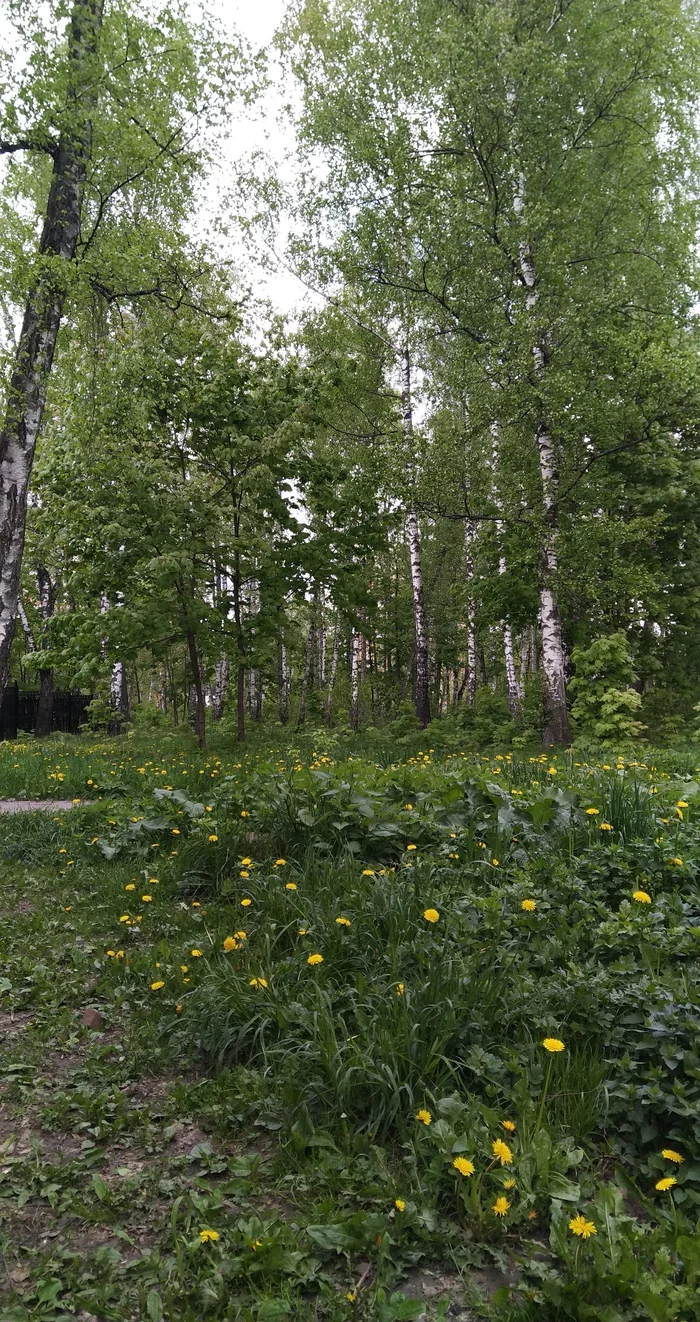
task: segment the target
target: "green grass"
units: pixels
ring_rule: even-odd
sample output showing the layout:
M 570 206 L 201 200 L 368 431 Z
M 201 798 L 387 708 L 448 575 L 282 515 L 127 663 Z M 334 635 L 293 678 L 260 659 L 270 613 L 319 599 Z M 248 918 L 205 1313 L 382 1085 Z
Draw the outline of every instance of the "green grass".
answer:
M 700 888 L 700 798 L 686 753 L 588 763 L 518 754 L 491 758 L 418 748 L 377 760 L 371 743 L 226 749 L 201 755 L 182 739 L 137 737 L 0 745 L 1 793 L 86 799 L 72 813 L 0 817 L 2 1102 L 0 1106 L 0 1318 L 37 1318 L 299 1320 L 385 1322 L 467 1306 L 473 1316 L 551 1319 L 698 1318 L 700 1174 Z M 593 1222 L 598 1233 L 580 1241 L 568 1227 L 576 1213 Z M 421 1299 L 420 1282 L 445 1279 L 428 1306 Z M 479 1291 L 480 1271 L 501 1289 L 489 1298 Z M 103 1017 L 95 1032 L 80 1021 L 90 1007 Z M 492 1153 L 499 1138 L 511 1148 L 505 1166 Z M 543 1038 L 561 1038 L 565 1051 L 548 1055 Z M 666 1193 L 654 1186 L 671 1173 L 678 1182 Z M 684 1156 L 681 1165 L 661 1157 L 665 1146 Z M 473 1176 L 458 1173 L 457 1156 L 473 1164 Z

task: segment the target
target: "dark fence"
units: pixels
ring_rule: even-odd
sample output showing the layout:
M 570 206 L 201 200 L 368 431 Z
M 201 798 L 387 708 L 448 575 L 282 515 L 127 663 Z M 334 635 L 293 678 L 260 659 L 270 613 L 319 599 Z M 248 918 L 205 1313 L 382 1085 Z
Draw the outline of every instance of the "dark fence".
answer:
M 0 707 L 0 740 L 16 739 L 19 731 L 33 732 L 35 726 L 39 697 L 39 690 L 20 690 L 17 684 L 7 686 Z M 55 690 L 53 696 L 53 713 L 52 730 L 68 733 L 78 733 L 81 724 L 86 720 L 86 711 L 93 695 L 70 691 Z

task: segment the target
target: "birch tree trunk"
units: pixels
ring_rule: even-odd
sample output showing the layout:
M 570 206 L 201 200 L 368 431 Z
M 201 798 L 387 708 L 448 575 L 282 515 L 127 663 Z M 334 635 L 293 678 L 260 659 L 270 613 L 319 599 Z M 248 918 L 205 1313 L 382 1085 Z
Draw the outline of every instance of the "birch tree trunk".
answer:
M 467 629 L 466 686 L 467 700 L 469 705 L 473 705 L 475 700 L 477 673 L 476 638 L 475 621 L 475 603 L 473 593 L 474 569 L 473 551 L 476 534 L 473 521 L 468 518 L 465 522 L 465 552 L 467 587 L 468 592 L 467 603 Z
M 360 638 L 358 633 L 353 630 L 352 636 L 351 659 L 351 696 L 349 716 L 349 722 L 352 729 L 357 730 L 359 723 L 359 681 L 360 659 Z
M 32 653 L 37 652 L 37 647 L 30 621 L 26 613 L 21 597 L 18 597 L 17 609 L 17 613 L 21 623 L 25 637 L 27 652 Z
M 194 630 L 191 628 L 187 630 L 187 644 L 195 694 L 195 730 L 200 748 L 203 749 L 205 745 L 205 707 L 199 658 Z
M 286 644 L 282 641 L 280 649 L 280 667 L 279 672 L 280 676 L 279 687 L 279 720 L 282 725 L 287 725 L 288 719 L 289 680 L 288 667 L 288 660 Z
M 315 644 L 315 621 L 312 617 L 307 636 L 305 659 L 300 695 L 299 709 L 297 719 L 297 726 L 303 725 L 305 721 L 308 690 L 312 675 Z
M 43 667 L 39 670 L 40 690 L 34 732 L 36 737 L 46 737 L 51 734 L 53 727 L 54 672 L 52 667 Z M 46 649 L 48 642 L 47 633 L 48 623 L 54 614 L 56 593 L 55 586 L 46 567 L 40 564 L 37 568 L 37 579 L 42 623 L 41 636 L 41 650 Z M 120 707 L 123 711 L 124 696 L 122 691 Z M 128 719 L 128 709 L 126 714 Z
M 334 633 L 330 669 L 328 677 L 327 692 L 324 715 L 324 720 L 327 725 L 331 724 L 333 716 L 333 706 L 334 688 L 338 663 L 340 639 L 340 629 L 336 626 Z
M 215 679 L 212 697 L 212 709 L 213 717 L 216 722 L 221 720 L 230 682 L 230 665 L 228 656 L 224 653 L 215 664 Z
M 414 508 L 409 508 L 405 522 L 410 558 L 413 612 L 414 618 L 416 657 L 415 699 L 416 715 L 422 726 L 426 726 L 430 720 L 429 665 L 429 645 L 424 600 L 420 531 L 417 514 Z M 414 434 L 413 421 L 410 350 L 407 344 L 402 351 L 401 366 L 402 417 L 403 436 L 412 455 Z
M 503 638 L 506 678 L 509 710 L 515 719 L 520 720 L 522 715 L 521 698 L 515 666 L 512 632 L 510 625 L 507 621 L 501 621 Z M 493 497 L 497 512 L 501 514 L 501 502 L 498 478 L 499 444 L 498 424 L 494 421 L 491 425 L 492 451 Z M 507 571 L 506 559 L 501 546 L 504 528 L 503 522 L 499 517 L 495 524 L 499 558 L 499 575 L 504 575 Z
M 542 659 L 546 721 L 542 742 L 548 745 L 572 742 L 566 700 L 565 651 L 555 586 L 557 568 L 558 514 L 557 501 L 559 481 L 555 444 L 545 421 L 542 417 L 535 433 L 544 510 L 544 534 L 540 552 L 539 612 L 542 641 Z M 519 249 L 521 275 L 526 291 L 526 308 L 532 313 L 538 305 L 537 273 L 529 242 L 524 236 Z M 541 377 L 547 366 L 547 355 L 544 336 L 539 334 L 532 346 L 532 356 L 536 376 Z M 521 176 L 514 198 L 515 215 L 523 222 L 524 206 L 524 182 Z
M 66 120 L 57 145 L 52 149 L 53 169 L 39 249 L 38 277 L 27 299 L 7 395 L 6 410 L 0 434 L 0 699 L 6 685 L 15 624 L 25 532 L 28 489 L 38 434 L 45 405 L 47 387 L 66 296 L 66 279 L 61 267 L 74 261 L 80 226 L 82 193 L 91 146 L 90 112 L 94 103 L 95 71 L 93 66 L 102 19 L 102 0 L 74 0 L 68 32 L 66 103 Z

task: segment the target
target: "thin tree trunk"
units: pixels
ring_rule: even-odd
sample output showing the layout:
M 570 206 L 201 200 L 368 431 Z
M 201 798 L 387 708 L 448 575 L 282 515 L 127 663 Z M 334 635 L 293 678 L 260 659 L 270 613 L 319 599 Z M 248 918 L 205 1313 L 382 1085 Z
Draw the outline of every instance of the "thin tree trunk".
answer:
M 405 522 L 409 548 L 415 637 L 416 673 L 415 682 L 415 696 L 416 714 L 422 726 L 426 726 L 430 720 L 429 665 L 429 645 L 424 600 L 420 532 L 417 514 L 413 507 L 407 511 Z M 413 421 L 410 350 L 407 344 L 402 353 L 401 369 L 402 405 L 402 427 L 410 458 L 413 448 Z
M 476 534 L 472 520 L 465 519 L 465 550 L 467 589 L 468 593 L 467 602 L 467 645 L 466 668 L 466 686 L 467 700 L 470 706 L 474 704 L 476 689 L 477 673 L 475 614 L 475 604 L 473 594 L 474 572 L 473 550 Z
M 519 720 L 522 715 L 520 693 L 515 666 L 512 631 L 508 621 L 501 621 L 503 640 L 507 690 L 509 710 L 514 718 Z M 499 515 L 502 511 L 498 478 L 499 448 L 499 437 L 498 424 L 494 420 L 491 424 L 492 450 L 493 500 Z M 497 518 L 495 525 L 499 557 L 499 576 L 505 575 L 507 571 L 506 559 L 502 547 L 504 527 L 502 520 Z
M 520 666 L 520 687 L 521 693 L 524 698 L 530 648 L 530 632 L 528 627 L 523 632 L 521 639 Z
M 542 662 L 545 679 L 544 690 L 546 722 L 542 740 L 546 744 L 570 743 L 571 737 L 566 698 L 565 654 L 560 615 L 555 590 L 555 583 L 558 565 L 558 493 L 559 481 L 555 442 L 543 417 L 537 427 L 535 435 L 544 508 L 544 535 L 540 551 L 539 610 L 542 639 Z M 538 303 L 537 273 L 529 243 L 524 238 L 520 246 L 520 265 L 523 282 L 527 291 L 526 306 L 531 313 Z M 531 348 L 536 376 L 541 376 L 547 365 L 545 337 L 541 335 Z M 522 222 L 524 208 L 524 183 L 521 177 L 515 197 L 515 213 Z
M 238 655 L 237 678 L 237 737 L 239 742 L 244 742 L 245 738 L 245 658 L 246 650 L 242 619 L 240 552 L 236 543 L 233 559 L 233 574 L 232 578 L 234 618 Z M 237 508 L 234 512 L 234 535 L 237 543 L 240 533 L 240 518 Z
M 46 737 L 52 733 L 53 725 L 53 706 L 54 680 L 53 667 L 44 667 L 39 670 L 40 690 L 34 732 L 36 737 Z M 37 581 L 42 622 L 41 635 L 41 650 L 45 650 L 48 642 L 47 633 L 48 624 L 54 613 L 55 606 L 56 588 L 45 565 L 38 565 L 37 570 Z
M 205 708 L 200 666 L 194 631 L 191 627 L 187 632 L 187 642 L 189 658 L 193 679 L 193 684 L 196 696 L 195 715 L 195 729 L 200 749 L 205 748 Z
M 21 597 L 18 597 L 17 612 L 21 622 L 25 638 L 27 652 L 32 653 L 37 652 L 37 647 L 32 628 L 24 607 Z
M 288 666 L 287 650 L 286 645 L 283 640 L 280 649 L 280 671 L 279 694 L 279 720 L 282 725 L 287 725 L 288 721 L 288 705 L 289 689 Z
M 359 686 L 360 638 L 358 633 L 353 630 L 351 656 L 351 696 L 349 718 L 350 727 L 357 731 L 359 723 Z
M 312 617 L 307 636 L 304 668 L 301 687 L 299 707 L 297 719 L 297 726 L 303 725 L 306 718 L 307 695 L 312 676 L 315 644 L 315 619 Z
M 38 275 L 28 297 L 7 394 L 7 403 L 0 439 L 0 700 L 6 684 L 16 616 L 25 533 L 27 498 L 31 472 L 68 282 L 60 268 L 74 261 L 80 226 L 82 193 L 91 146 L 90 114 L 94 101 L 96 81 L 93 65 L 102 19 L 102 0 L 74 0 L 68 29 L 67 76 L 63 97 L 66 115 L 65 125 L 53 153 L 53 168 L 39 250 Z
M 261 671 L 257 671 L 254 718 L 256 722 L 260 722 L 262 718 L 263 702 L 263 677 Z
M 224 653 L 216 663 L 214 688 L 212 698 L 212 709 L 213 717 L 216 722 L 221 720 L 228 691 L 230 676 L 230 665 L 228 656 Z
M 330 669 L 329 673 L 324 718 L 327 725 L 331 724 L 333 716 L 333 702 L 334 688 L 339 657 L 340 631 L 337 625 L 334 631 L 333 644 Z

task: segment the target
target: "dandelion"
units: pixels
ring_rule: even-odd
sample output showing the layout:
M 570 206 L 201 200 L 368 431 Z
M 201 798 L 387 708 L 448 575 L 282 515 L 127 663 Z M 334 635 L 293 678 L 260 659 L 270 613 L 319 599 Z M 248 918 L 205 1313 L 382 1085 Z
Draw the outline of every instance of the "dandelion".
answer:
M 130 922 L 130 918 L 128 914 L 124 915 L 123 915 L 119 918 L 120 923 L 128 923 Z
M 299 936 L 303 936 L 307 935 L 308 931 L 309 930 L 305 928 L 301 928 L 298 932 Z
M 416 1119 L 425 1126 L 429 1126 L 432 1122 L 432 1114 L 426 1109 L 420 1108 L 416 1114 Z
M 688 801 L 680 800 L 676 802 L 676 807 L 680 809 L 687 809 L 689 806 Z
M 550 1053 L 556 1054 L 565 1051 L 565 1044 L 560 1039 L 554 1038 L 545 1038 L 542 1042 L 542 1046 Z
M 116 956 L 116 952 L 115 951 L 110 949 L 106 951 L 106 955 L 110 957 L 114 957 Z
M 151 990 L 156 991 L 162 988 L 165 984 L 163 980 L 155 980 L 151 985 Z
M 568 1224 L 570 1229 L 574 1235 L 585 1240 L 598 1233 L 595 1224 L 591 1221 L 586 1219 L 584 1215 L 579 1214 L 570 1220 Z
M 636 902 L 642 904 L 651 904 L 651 897 L 646 891 L 640 890 L 635 890 L 632 894 L 632 899 Z
M 400 1198 L 394 1199 L 394 1205 L 397 1211 L 402 1212 L 405 1210 L 406 1204 L 404 1200 Z
M 677 1164 L 682 1164 L 685 1160 L 683 1156 L 673 1149 L 666 1148 L 661 1151 L 662 1157 Z
M 514 1133 L 516 1129 L 516 1123 L 509 1119 L 501 1121 L 501 1126 L 510 1133 Z
M 181 1015 L 182 1013 L 183 1008 L 182 1003 L 177 1003 L 175 1007 L 175 1011 L 177 1015 Z
M 180 969 L 183 973 L 187 973 L 189 971 L 189 967 L 187 965 L 181 964 Z
M 675 857 L 670 859 L 670 864 L 678 866 L 683 866 L 683 859 L 679 857 Z
M 433 924 L 439 921 L 440 913 L 434 908 L 426 908 L 423 913 L 423 918 L 429 923 Z
M 507 1144 L 501 1139 L 496 1139 L 492 1144 L 492 1153 L 495 1158 L 500 1161 L 501 1166 L 512 1163 L 513 1159 L 513 1155 L 511 1150 Z
M 491 861 L 492 865 L 497 867 L 499 866 L 499 862 L 498 858 L 492 857 Z
M 153 898 L 151 894 L 146 894 L 141 897 L 143 903 L 148 903 L 152 902 Z
M 262 977 L 255 977 L 250 980 L 249 985 L 255 988 L 268 988 L 268 983 L 266 979 Z
M 496 1199 L 492 1209 L 496 1216 L 503 1217 L 506 1215 L 511 1205 L 505 1196 L 501 1196 Z
M 347 1291 L 345 1297 L 350 1304 L 354 1304 L 356 1302 L 357 1296 L 355 1291 Z
M 247 935 L 245 931 L 239 930 L 234 934 L 236 939 L 240 941 L 244 941 L 247 939 Z
M 233 951 L 239 948 L 239 944 L 234 937 L 228 936 L 224 939 L 223 946 L 224 951 L 229 952 Z
M 671 1176 L 669 1177 L 665 1177 L 657 1181 L 655 1185 L 656 1190 L 663 1192 L 667 1191 L 677 1184 L 677 1181 L 675 1177 Z
M 415 851 L 417 848 L 416 844 L 412 843 L 409 843 L 406 847 L 408 851 Z
M 467 1177 L 473 1175 L 475 1171 L 474 1164 L 469 1160 L 463 1157 L 459 1156 L 453 1159 L 452 1164 L 453 1168 L 460 1173 L 463 1177 Z
M 134 883 L 130 883 L 125 886 L 125 890 L 128 892 L 133 892 L 136 888 Z
M 587 816 L 595 816 L 599 815 L 599 809 L 594 807 L 590 807 L 585 810 Z
M 247 867 L 252 864 L 252 859 L 249 857 L 244 857 L 241 861 L 241 867 Z
M 250 816 L 249 812 L 245 810 L 242 810 L 240 814 L 241 818 L 245 818 Z
M 239 872 L 239 876 L 243 878 L 247 878 L 250 876 L 250 872 L 246 869 L 241 869 Z
M 245 898 L 240 901 L 242 907 L 246 908 L 252 906 L 252 900 L 249 898 Z
M 375 871 L 371 869 L 366 869 L 362 871 L 362 876 L 373 876 L 375 875 Z
M 335 919 L 336 924 L 342 926 L 349 928 L 351 926 L 351 922 L 348 918 L 343 916 L 340 916 Z
M 503 1188 L 507 1190 L 513 1189 L 516 1185 L 516 1180 L 511 1178 L 503 1181 Z
M 216 1242 L 220 1237 L 218 1232 L 212 1229 L 201 1229 L 199 1233 L 200 1242 L 204 1244 L 208 1242 Z
M 314 953 L 309 955 L 307 959 L 307 964 L 311 966 L 318 966 L 323 962 L 324 958 L 322 954 L 318 953 Z
M 403 982 L 399 982 L 396 986 L 395 993 L 397 997 L 402 997 L 405 992 L 405 985 Z
M 198 958 L 202 956 L 202 952 L 199 948 L 195 948 L 191 950 L 191 957 Z
M 613 827 L 611 823 L 605 822 L 600 822 L 600 831 L 612 831 Z
M 214 834 L 210 834 L 208 837 L 208 842 L 212 843 L 216 843 L 218 840 L 218 835 Z
M 530 898 L 526 898 L 521 901 L 521 909 L 526 912 L 534 912 L 536 908 L 536 901 Z
M 292 882 L 285 883 L 285 889 L 292 892 L 297 890 L 297 884 Z
M 177 828 L 173 828 L 171 831 L 171 834 L 176 835 L 180 835 L 181 831 Z

